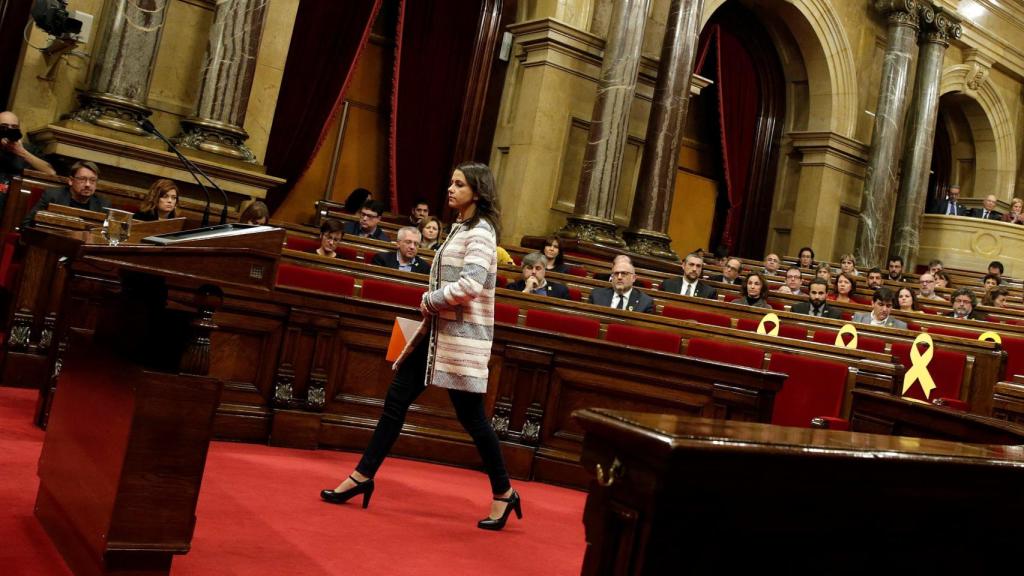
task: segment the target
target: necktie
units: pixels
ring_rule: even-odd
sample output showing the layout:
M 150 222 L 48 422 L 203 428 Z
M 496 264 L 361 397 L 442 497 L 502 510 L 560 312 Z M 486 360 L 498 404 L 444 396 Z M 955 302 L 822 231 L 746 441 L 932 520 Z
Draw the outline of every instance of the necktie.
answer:
M 692 296 L 693 284 L 688 284 L 687 287 L 685 294 L 687 296 Z
M 989 217 L 989 211 L 985 210 L 983 212 L 983 219 L 988 219 Z
M 956 208 L 955 203 L 951 202 L 948 203 L 947 215 L 956 215 Z
M 617 308 L 621 310 L 621 309 L 625 309 L 625 296 L 623 295 L 618 295 L 619 300 L 619 304 Z

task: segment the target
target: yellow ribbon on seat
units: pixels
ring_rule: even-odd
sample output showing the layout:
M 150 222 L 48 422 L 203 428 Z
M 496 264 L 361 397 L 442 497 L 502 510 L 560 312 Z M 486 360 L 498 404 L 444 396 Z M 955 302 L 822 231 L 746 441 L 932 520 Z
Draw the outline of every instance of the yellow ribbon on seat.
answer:
M 771 313 L 767 313 L 761 320 L 758 326 L 757 331 L 758 334 L 766 334 L 772 336 L 778 336 L 780 325 L 779 317 L 773 312 Z M 773 321 L 774 326 L 769 333 L 766 328 L 766 324 Z
M 1001 346 L 1001 336 L 996 332 L 992 331 L 988 331 L 981 334 L 978 338 L 979 341 L 986 341 L 993 342 Z
M 902 390 L 904 396 L 916 381 L 920 384 L 926 398 L 930 399 L 930 395 L 936 386 L 928 370 L 928 366 L 932 359 L 934 351 L 934 345 L 931 336 L 927 333 L 921 333 L 913 342 L 910 353 L 911 367 L 906 373 Z M 927 344 L 927 350 L 922 354 L 918 349 L 918 344 Z
M 838 347 L 853 349 L 858 349 L 858 334 L 855 326 L 851 323 L 847 323 L 837 333 L 834 345 Z M 846 333 L 852 336 L 849 343 L 845 343 L 843 337 Z

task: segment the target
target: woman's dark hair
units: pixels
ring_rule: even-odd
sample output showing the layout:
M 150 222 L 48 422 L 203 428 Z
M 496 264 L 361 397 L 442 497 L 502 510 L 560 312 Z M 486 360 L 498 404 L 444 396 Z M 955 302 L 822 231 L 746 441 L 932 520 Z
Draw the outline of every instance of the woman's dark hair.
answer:
M 263 219 L 269 221 L 269 210 L 266 204 L 257 200 L 252 203 L 244 210 L 239 218 L 239 223 L 248 224 Z
M 845 272 L 841 272 L 836 276 L 835 281 L 835 291 L 836 295 L 840 295 L 839 294 L 838 282 L 839 278 L 844 278 L 848 280 L 851 284 L 851 288 L 848 296 L 852 299 L 855 293 L 857 286 L 857 282 L 853 276 Z
M 372 198 L 372 193 L 368 190 L 364 188 L 355 188 L 349 195 L 345 201 L 344 206 L 344 211 L 351 214 L 354 214 L 360 210 L 368 200 Z
M 325 219 L 322 223 L 320 228 L 321 236 L 330 233 L 343 232 L 344 226 L 342 222 L 338 220 L 334 219 Z
M 798 252 L 798 261 L 802 256 L 805 251 L 810 252 L 811 259 L 813 268 L 815 255 L 813 248 L 806 246 L 801 248 Z
M 563 265 L 564 261 L 564 254 L 562 248 L 562 244 L 559 238 L 555 235 L 551 235 L 545 239 L 544 248 L 551 246 L 557 243 L 558 245 L 558 253 L 554 260 L 553 267 L 558 267 Z
M 741 293 L 743 297 L 749 299 L 748 286 L 749 278 L 756 277 L 761 281 L 761 291 L 758 297 L 759 300 L 765 300 L 768 290 L 768 286 L 763 275 L 758 272 L 751 272 L 744 280 L 741 286 Z
M 947 272 L 943 270 L 938 270 L 934 275 L 936 279 L 940 278 L 945 280 L 947 284 L 945 288 L 953 290 L 955 289 L 950 276 Z
M 915 311 L 921 311 L 915 292 L 909 288 L 905 287 L 901 287 L 897 293 L 897 308 L 899 305 L 899 295 L 905 290 L 909 292 L 911 297 L 911 309 Z
M 982 305 L 987 306 L 995 306 L 995 299 L 1000 296 L 1007 297 L 1010 295 L 1010 291 L 1006 287 L 998 286 L 990 289 L 986 292 L 982 300 Z
M 146 199 L 140 204 L 140 212 L 152 212 L 156 215 L 156 209 L 158 200 L 172 190 L 177 191 L 177 186 L 175 182 L 169 179 L 158 179 L 150 186 Z M 176 210 L 172 210 L 168 217 L 174 219 Z
M 459 164 L 455 169 L 463 173 L 469 186 L 477 194 L 476 207 L 474 215 L 462 224 L 468 228 L 472 228 L 482 219 L 488 220 L 494 230 L 496 239 L 500 237 L 500 209 L 497 197 L 496 183 L 492 171 L 486 164 L 471 161 Z

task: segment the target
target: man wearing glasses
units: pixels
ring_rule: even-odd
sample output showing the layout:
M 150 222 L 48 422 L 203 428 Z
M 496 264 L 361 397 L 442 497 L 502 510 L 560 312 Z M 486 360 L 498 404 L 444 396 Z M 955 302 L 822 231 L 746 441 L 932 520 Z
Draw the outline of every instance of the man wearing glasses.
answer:
M 946 299 L 935 292 L 936 283 L 935 278 L 932 273 L 927 272 L 920 275 L 919 280 L 921 287 L 918 294 L 918 300 L 930 300 L 943 301 Z
M 41 210 L 45 210 L 52 204 L 67 206 L 98 212 L 104 212 L 110 205 L 109 201 L 95 195 L 98 180 L 99 170 L 95 163 L 88 161 L 76 161 L 71 168 L 71 177 L 67 179 L 68 187 L 64 188 L 53 188 L 45 190 L 40 199 L 28 213 L 22 224 L 22 228 L 31 224 L 36 213 Z
M 385 208 L 383 202 L 370 199 L 364 204 L 359 213 L 360 220 L 357 222 L 347 222 L 344 229 L 344 234 L 348 236 L 358 236 L 371 238 L 384 241 L 391 241 L 390 237 L 378 225 Z
M 56 175 L 55 171 L 49 163 L 32 153 L 24 144 L 19 119 L 13 112 L 4 111 L 0 113 L 0 214 L 2 214 L 7 199 L 7 195 L 12 180 L 22 174 L 25 168 L 30 167 L 35 170 L 50 175 Z
M 742 279 L 739 275 L 741 270 L 741 261 L 735 258 L 729 258 L 722 268 L 722 274 L 709 278 L 713 281 L 737 285 L 742 285 Z
M 619 255 L 614 258 L 610 277 L 611 287 L 603 287 L 595 288 L 590 294 L 589 303 L 625 310 L 651 313 L 655 313 L 655 302 L 650 296 L 633 287 L 636 278 L 635 269 L 629 257 L 625 255 Z

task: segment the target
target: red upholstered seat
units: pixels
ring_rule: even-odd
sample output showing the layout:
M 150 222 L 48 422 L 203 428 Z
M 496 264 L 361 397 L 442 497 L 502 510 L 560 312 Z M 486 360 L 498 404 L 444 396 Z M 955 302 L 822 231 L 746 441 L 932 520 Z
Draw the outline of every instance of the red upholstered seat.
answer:
M 740 295 L 735 293 L 726 293 L 724 296 L 724 301 L 727 302 L 732 302 L 740 298 Z
M 419 308 L 425 288 L 418 286 L 413 286 L 369 278 L 362 282 L 361 296 L 363 299 L 380 301 Z
M 921 330 L 921 326 L 915 322 L 907 321 L 907 329 L 912 331 L 916 331 L 920 332 Z
M 295 287 L 341 295 L 349 296 L 353 294 L 355 282 L 354 278 L 343 274 L 299 266 L 281 262 L 278 267 L 278 272 L 276 285 Z
M 914 384 L 905 396 L 926 401 L 941 398 L 959 399 L 966 360 L 966 353 L 947 350 L 936 347 L 928 369 L 936 386 L 929 398 L 925 397 L 923 390 L 918 384 Z M 910 370 L 912 365 L 910 354 L 912 343 L 908 342 L 894 342 L 891 348 L 892 356 L 903 364 L 906 369 Z
M 340 246 L 336 246 L 335 250 L 337 259 L 338 258 L 349 260 L 358 260 L 358 253 L 356 249 L 348 247 Z
M 858 349 L 867 351 L 885 353 L 885 341 L 880 339 L 865 336 L 858 333 Z M 837 331 L 823 330 L 816 330 L 812 338 L 814 341 L 825 344 L 834 345 Z
M 1001 379 L 1010 382 L 1015 374 L 1024 374 L 1024 338 L 1010 337 L 1001 333 L 1002 348 L 1006 352 L 1007 356 L 1003 374 Z
M 977 339 L 981 332 L 951 328 L 943 326 L 929 326 L 928 331 L 930 333 L 970 339 Z
M 681 336 L 677 334 L 661 330 L 648 329 L 621 324 L 609 324 L 606 330 L 606 341 L 672 353 L 678 353 L 680 348 Z
M 14 262 L 15 251 L 20 238 L 20 234 L 16 232 L 8 232 L 3 238 L 0 248 L 0 288 L 4 288 L 9 290 L 13 289 L 14 280 L 17 276 L 17 273 L 20 269 L 20 265 Z
M 790 324 L 780 323 L 779 336 L 794 339 L 806 339 L 807 331 L 805 327 Z M 737 321 L 737 329 L 755 332 L 760 324 L 760 319 L 742 318 Z
M 495 302 L 494 317 L 494 322 L 509 324 L 517 324 L 518 320 L 519 308 L 513 305 L 497 302 Z
M 496 278 L 496 287 L 504 288 L 510 283 L 508 279 L 504 276 L 498 275 Z
M 321 244 L 319 239 L 295 236 L 288 236 L 286 242 L 286 248 L 293 250 L 305 252 L 311 252 L 315 253 Z
M 848 311 L 841 311 L 841 318 L 845 321 L 851 321 L 853 316 L 853 313 Z
M 651 289 L 652 284 L 650 280 L 643 278 L 638 277 L 635 281 L 635 284 L 642 288 L 647 290 Z
M 668 317 L 685 320 L 693 320 L 703 324 L 725 327 L 727 328 L 731 326 L 731 320 L 728 316 L 694 309 L 665 305 L 662 310 L 662 315 Z
M 772 299 L 768 299 L 767 302 L 774 310 L 785 310 L 785 305 L 783 302 Z
M 776 425 L 810 427 L 812 419 L 816 417 L 840 418 L 848 371 L 847 366 L 839 362 L 779 352 L 773 353 L 769 366 L 770 370 L 787 374 L 788 376 L 782 388 L 776 396 L 771 423 Z
M 570 299 L 577 302 L 582 301 L 582 293 L 580 289 L 570 286 L 568 286 L 569 295 Z
M 693 338 L 688 340 L 686 351 L 686 355 L 698 358 L 726 363 L 760 369 L 763 363 L 764 353 L 761 349 L 745 345 L 700 338 Z
M 539 309 L 529 309 L 526 315 L 526 326 L 543 330 L 591 338 L 598 338 L 600 330 L 600 324 L 599 320 L 574 315 L 558 313 Z
M 575 276 L 582 277 L 588 277 L 589 275 L 586 269 L 581 267 L 574 266 L 567 269 L 567 273 Z

